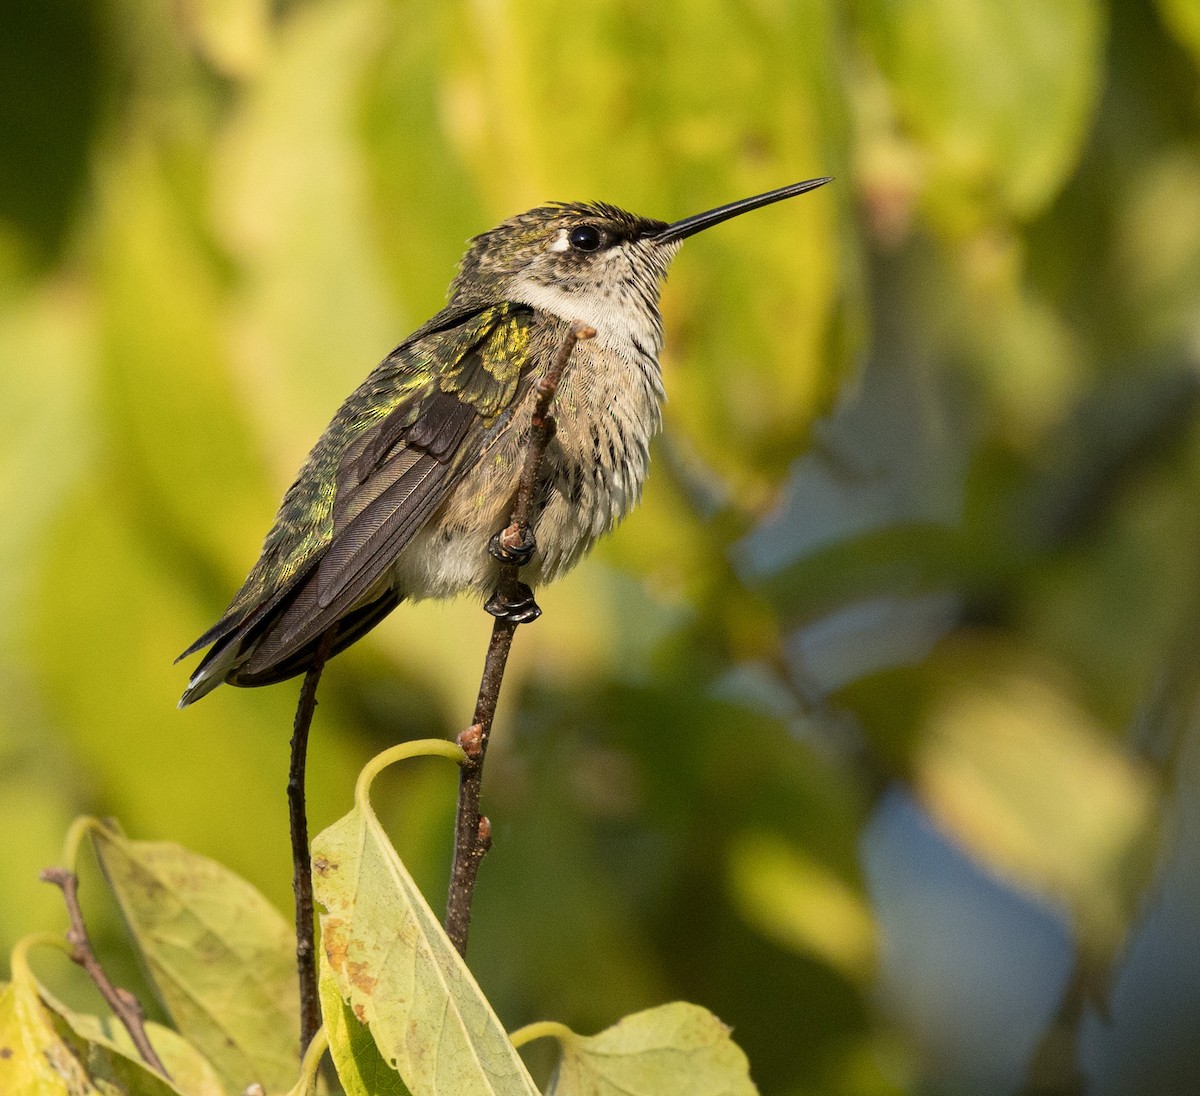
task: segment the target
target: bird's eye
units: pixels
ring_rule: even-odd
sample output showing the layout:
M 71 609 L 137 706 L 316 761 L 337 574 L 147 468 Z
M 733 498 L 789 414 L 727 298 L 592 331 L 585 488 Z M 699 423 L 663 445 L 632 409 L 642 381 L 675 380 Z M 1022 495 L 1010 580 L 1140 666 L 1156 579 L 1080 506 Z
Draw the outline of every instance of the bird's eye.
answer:
M 583 252 L 594 252 L 601 246 L 601 233 L 596 227 L 589 225 L 581 225 L 571 230 L 568 239 L 572 249 Z

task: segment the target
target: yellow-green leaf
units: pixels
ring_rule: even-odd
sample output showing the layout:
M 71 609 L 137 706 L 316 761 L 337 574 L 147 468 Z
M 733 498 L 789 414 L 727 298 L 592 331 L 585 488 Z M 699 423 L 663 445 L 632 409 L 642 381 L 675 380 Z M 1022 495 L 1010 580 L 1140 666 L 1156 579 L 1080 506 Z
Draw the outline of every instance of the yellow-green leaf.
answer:
M 91 830 L 99 860 L 163 1003 L 181 1032 L 212 1062 L 230 1088 L 238 1091 L 257 1081 L 269 1090 L 286 1090 L 296 1079 L 299 1028 L 293 933 L 283 916 L 250 884 L 216 862 L 168 842 L 131 841 L 117 831 L 96 822 Z
M 27 960 L 28 949 L 38 943 L 64 947 L 62 938 L 46 934 L 24 938 L 12 952 L 13 983 L 0 991 L 0 1092 L 7 1096 L 49 1096 L 60 1093 L 81 1096 L 96 1092 L 109 1096 L 227 1096 L 210 1065 L 176 1033 L 153 1023 L 146 1024 L 146 1032 L 172 1078 L 166 1078 L 142 1059 L 126 1029 L 111 1016 L 103 1021 L 93 1016 L 75 1013 L 53 998 L 35 979 Z
M 562 1060 L 545 1096 L 754 1096 L 758 1091 L 750 1078 L 747 1057 L 729 1036 L 730 1029 L 711 1013 L 701 1007 L 684 1002 L 676 1002 L 631 1015 L 595 1036 L 583 1037 L 558 1024 L 527 1028 L 530 1038 L 543 1034 L 555 1036 L 562 1044 Z M 521 1042 L 521 1033 L 515 1033 L 514 1039 Z
M 13 981 L 0 990 L 0 1092 L 22 1096 L 89 1096 L 103 1091 L 92 1083 L 83 1065 L 55 1029 L 51 1015 L 39 999 L 37 987 L 24 962 L 13 953 Z
M 42 999 L 56 1021 L 56 1026 L 66 1041 L 73 1044 L 92 1076 L 124 1083 L 132 1092 L 151 1094 L 179 1093 L 183 1096 L 226 1096 L 226 1090 L 213 1067 L 198 1050 L 172 1029 L 149 1021 L 145 1025 L 146 1034 L 170 1077 L 170 1084 L 151 1071 L 138 1052 L 126 1028 L 113 1016 L 103 1018 L 75 1012 L 43 991 Z
M 814 857 L 787 842 L 783 837 L 765 831 L 743 834 L 730 843 L 728 871 L 733 899 L 746 921 L 785 948 L 820 958 L 850 979 L 865 982 L 874 975 L 875 929 L 865 898 Z
M 1159 0 L 1158 6 L 1165 23 L 1179 41 L 1190 50 L 1194 60 L 1200 63 L 1200 4 L 1193 0 Z
M 961 644 L 938 702 L 932 705 L 914 767 L 914 784 L 934 818 L 984 862 L 1040 893 L 1053 895 L 1072 910 L 1076 935 L 1086 945 L 1106 952 L 1118 946 L 1127 925 L 1140 849 L 1151 832 L 1154 818 L 1154 780 L 1148 768 L 1114 746 L 1109 734 L 1059 680 L 1034 661 L 1011 657 L 998 646 Z
M 360 776 L 354 809 L 313 841 L 314 893 L 328 912 L 321 916 L 322 946 L 338 994 L 368 1028 L 384 1060 L 396 1070 L 415 1096 L 536 1096 L 538 1091 L 486 998 L 386 837 L 368 801 L 369 784 L 380 768 L 403 757 L 435 752 L 461 759 L 461 750 L 447 742 L 406 743 L 377 757 Z

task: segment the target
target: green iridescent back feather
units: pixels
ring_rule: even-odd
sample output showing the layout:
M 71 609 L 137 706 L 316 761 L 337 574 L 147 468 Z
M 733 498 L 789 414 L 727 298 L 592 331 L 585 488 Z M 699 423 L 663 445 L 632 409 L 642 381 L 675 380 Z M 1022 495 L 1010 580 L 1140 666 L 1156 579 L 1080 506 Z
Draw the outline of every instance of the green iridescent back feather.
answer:
M 506 301 L 477 309 L 445 308 L 383 360 L 345 401 L 308 456 L 282 502 L 258 560 L 222 618 L 184 654 L 191 653 L 234 632 L 282 598 L 318 561 L 334 540 L 337 497 L 348 485 L 343 481 L 348 457 L 364 451 L 383 426 L 400 433 L 416 424 L 438 393 L 446 393 L 472 408 L 485 428 L 512 403 L 530 354 L 531 317 L 529 308 Z M 455 465 L 465 457 L 457 451 L 447 458 Z

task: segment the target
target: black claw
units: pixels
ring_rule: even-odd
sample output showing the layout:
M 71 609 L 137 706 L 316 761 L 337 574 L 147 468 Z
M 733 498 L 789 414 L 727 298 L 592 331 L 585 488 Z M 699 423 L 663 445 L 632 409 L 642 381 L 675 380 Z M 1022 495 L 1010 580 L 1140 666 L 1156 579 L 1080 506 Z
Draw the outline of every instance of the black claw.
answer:
M 517 582 L 509 595 L 497 590 L 485 605 L 485 610 L 499 620 L 515 624 L 531 623 L 540 617 L 542 611 L 535 601 L 533 593 L 528 585 Z
M 517 533 L 514 525 L 492 536 L 488 547 L 489 553 L 501 563 L 510 564 L 520 567 L 528 563 L 536 550 L 536 541 L 531 531 L 525 530 L 523 538 L 519 543 L 510 543 Z

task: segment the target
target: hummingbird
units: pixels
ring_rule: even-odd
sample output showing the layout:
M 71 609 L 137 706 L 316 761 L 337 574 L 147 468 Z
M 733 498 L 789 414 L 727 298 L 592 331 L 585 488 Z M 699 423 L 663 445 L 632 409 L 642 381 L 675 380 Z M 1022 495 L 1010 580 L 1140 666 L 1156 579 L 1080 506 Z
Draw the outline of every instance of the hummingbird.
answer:
M 261 687 L 307 672 L 321 649 L 331 657 L 363 636 L 404 600 L 448 597 L 469 591 L 486 596 L 495 588 L 501 563 L 488 544 L 509 519 L 530 434 L 537 379 L 548 369 L 574 322 L 593 327 L 596 336 L 578 344 L 554 400 L 555 432 L 544 455 L 524 579 L 529 597 L 490 611 L 520 622 L 539 614 L 530 589 L 566 573 L 637 504 L 648 469 L 650 440 L 661 429 L 664 387 L 658 358 L 664 342 L 659 294 L 669 266 L 685 238 L 738 215 L 815 189 L 832 180 L 824 177 L 798 182 L 667 224 L 599 202 L 549 204 L 517 215 L 473 239 L 450 286 L 447 305 L 392 351 L 342 404 L 288 488 L 257 561 L 222 617 L 179 657 L 208 649 L 179 701 L 182 708 L 222 684 Z

